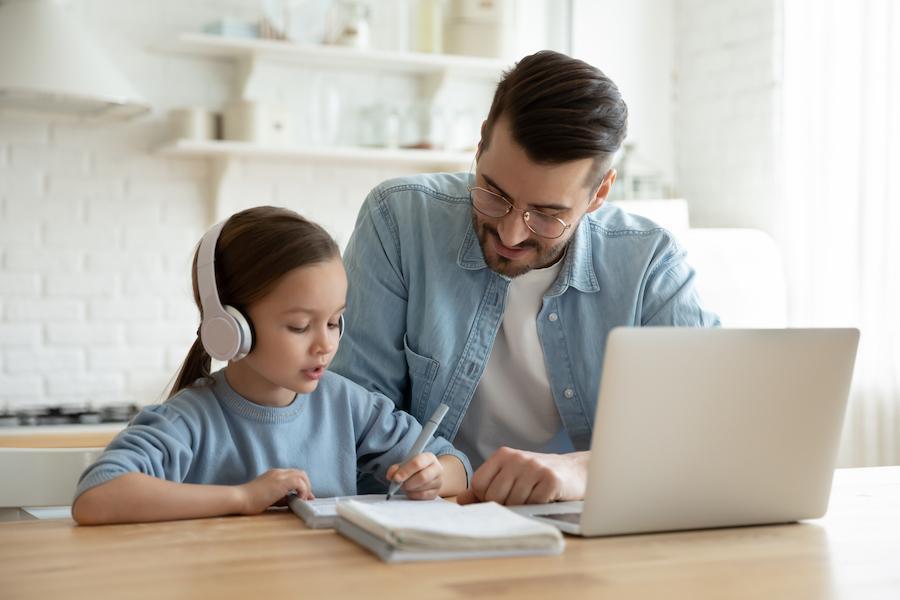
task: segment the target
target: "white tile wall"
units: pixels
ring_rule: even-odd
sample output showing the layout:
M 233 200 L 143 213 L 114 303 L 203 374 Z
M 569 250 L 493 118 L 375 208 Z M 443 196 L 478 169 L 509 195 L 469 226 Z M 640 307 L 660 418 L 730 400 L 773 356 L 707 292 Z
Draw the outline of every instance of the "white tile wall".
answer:
M 678 192 L 690 202 L 692 227 L 755 227 L 772 232 L 776 192 L 778 105 L 780 78 L 779 46 L 780 0 L 676 0 L 675 17 L 675 150 Z
M 194 246 L 213 218 L 211 166 L 203 159 L 165 159 L 152 152 L 170 136 L 164 114 L 174 106 L 199 105 L 220 110 L 234 89 L 233 69 L 227 62 L 169 55 L 155 49 L 162 43 L 225 14 L 240 18 L 253 17 L 260 3 L 255 0 L 72 0 L 67 8 L 90 28 L 123 71 L 155 107 L 152 115 L 131 123 L 100 126 L 0 114 L 0 410 L 37 405 L 158 401 L 193 340 L 198 320 L 190 289 L 190 264 Z M 370 188 L 383 179 L 412 171 L 401 167 L 393 169 L 267 161 L 240 161 L 229 171 L 221 210 L 228 213 L 250 206 L 269 203 L 291 207 L 326 226 L 343 246 L 349 235 L 359 206 Z M 346 105 L 397 94 L 395 81 L 370 75 L 370 85 L 361 89 L 352 78 L 333 77 Z M 302 77 L 280 74 L 290 82 L 283 95 L 303 89 Z M 375 41 L 393 39 L 390 32 L 374 31 Z M 404 3 L 393 0 L 378 5 L 393 10 Z M 341 129 L 345 142 L 352 131 Z M 390 22 L 378 16 L 373 22 Z

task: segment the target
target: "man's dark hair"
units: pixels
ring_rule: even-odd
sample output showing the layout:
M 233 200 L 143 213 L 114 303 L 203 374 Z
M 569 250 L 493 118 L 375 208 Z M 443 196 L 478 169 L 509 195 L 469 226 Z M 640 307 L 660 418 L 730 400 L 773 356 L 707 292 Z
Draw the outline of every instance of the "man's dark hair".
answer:
M 547 164 L 556 164 L 586 158 L 594 158 L 594 166 L 588 183 L 598 184 L 611 165 L 614 156 L 627 135 L 627 107 L 616 85 L 600 70 L 582 61 L 554 51 L 544 50 L 523 58 L 510 70 L 506 72 L 497 87 L 482 135 L 481 152 L 487 149 L 495 123 L 502 117 L 507 118 L 514 141 L 521 146 L 532 161 Z

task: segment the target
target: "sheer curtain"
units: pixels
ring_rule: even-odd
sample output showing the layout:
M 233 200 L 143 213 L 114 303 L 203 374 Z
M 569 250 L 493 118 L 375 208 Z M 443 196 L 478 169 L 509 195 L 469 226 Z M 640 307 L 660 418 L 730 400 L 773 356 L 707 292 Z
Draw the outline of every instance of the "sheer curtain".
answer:
M 839 462 L 843 466 L 900 464 L 900 184 L 900 3 L 893 0 L 784 0 L 783 107 L 782 216 L 778 235 L 783 245 L 788 273 L 791 323 L 795 326 L 853 325 L 861 329 L 860 345 Z

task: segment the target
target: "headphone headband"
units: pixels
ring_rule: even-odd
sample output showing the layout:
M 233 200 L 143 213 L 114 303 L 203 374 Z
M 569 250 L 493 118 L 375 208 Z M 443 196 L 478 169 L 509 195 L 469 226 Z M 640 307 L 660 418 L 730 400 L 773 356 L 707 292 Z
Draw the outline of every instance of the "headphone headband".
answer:
M 218 295 L 215 271 L 215 252 L 217 241 L 222 229 L 227 221 L 227 219 L 216 224 L 205 233 L 199 246 L 196 264 L 198 288 L 203 316 L 205 317 L 214 313 L 221 314 L 225 312 Z

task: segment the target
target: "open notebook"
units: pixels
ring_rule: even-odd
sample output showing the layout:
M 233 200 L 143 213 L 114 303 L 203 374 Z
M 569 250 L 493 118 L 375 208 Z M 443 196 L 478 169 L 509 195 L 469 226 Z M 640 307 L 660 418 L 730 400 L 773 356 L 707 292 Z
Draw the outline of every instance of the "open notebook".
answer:
M 495 503 L 485 503 L 462 506 L 446 501 L 398 501 L 366 503 L 352 500 L 337 503 L 337 531 L 368 549 L 387 562 L 439 560 L 560 554 L 564 547 L 563 537 L 557 528 L 518 515 Z

